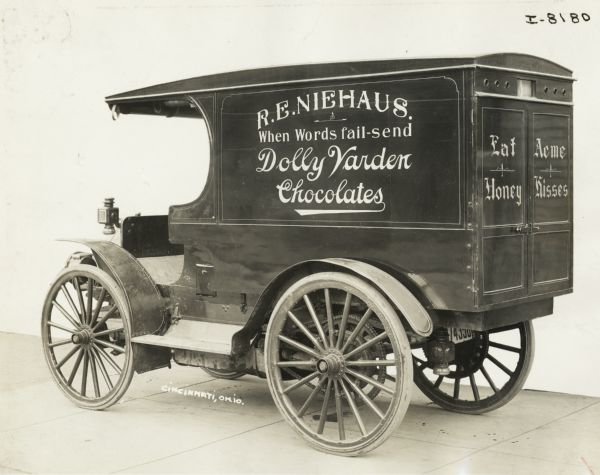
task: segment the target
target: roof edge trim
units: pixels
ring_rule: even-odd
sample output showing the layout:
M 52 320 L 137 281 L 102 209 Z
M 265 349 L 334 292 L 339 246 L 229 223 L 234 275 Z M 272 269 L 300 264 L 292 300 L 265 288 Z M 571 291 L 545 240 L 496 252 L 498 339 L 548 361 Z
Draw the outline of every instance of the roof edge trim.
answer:
M 259 87 L 309 83 L 328 81 L 336 81 L 348 79 L 354 79 L 371 78 L 402 75 L 419 73 L 451 70 L 468 69 L 489 69 L 526 74 L 565 80 L 574 81 L 574 77 L 555 74 L 546 73 L 481 64 L 469 64 L 430 68 L 426 68 L 407 70 L 396 70 L 374 73 L 350 75 L 322 77 L 282 81 L 265 82 L 213 88 L 198 89 L 177 91 L 154 94 L 143 94 L 126 96 L 120 95 L 106 96 L 105 101 L 109 104 L 114 104 L 142 99 L 148 99 L 186 95 L 201 93 L 209 93 L 222 91 L 246 89 Z

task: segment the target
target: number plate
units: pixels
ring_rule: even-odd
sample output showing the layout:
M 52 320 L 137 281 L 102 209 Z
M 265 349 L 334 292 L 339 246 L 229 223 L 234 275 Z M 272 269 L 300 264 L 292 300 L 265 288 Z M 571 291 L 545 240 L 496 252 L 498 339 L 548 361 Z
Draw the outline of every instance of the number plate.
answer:
M 455 343 L 459 343 L 473 339 L 477 333 L 473 330 L 469 329 L 453 328 L 449 328 L 448 330 L 451 342 Z

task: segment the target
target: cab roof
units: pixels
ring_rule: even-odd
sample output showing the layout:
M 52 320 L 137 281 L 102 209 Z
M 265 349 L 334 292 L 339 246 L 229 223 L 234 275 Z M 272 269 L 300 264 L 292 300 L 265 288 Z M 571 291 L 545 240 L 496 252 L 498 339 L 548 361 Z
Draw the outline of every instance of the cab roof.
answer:
M 500 53 L 473 57 L 443 58 L 402 59 L 298 65 L 262 68 L 216 74 L 192 78 L 156 85 L 109 96 L 105 100 L 111 106 L 143 100 L 149 100 L 157 98 L 174 97 L 195 93 L 201 93 L 275 85 L 301 83 L 360 77 L 384 76 L 432 70 L 481 68 L 488 69 L 502 69 L 567 79 L 572 79 L 572 71 L 551 61 L 539 57 L 516 53 Z

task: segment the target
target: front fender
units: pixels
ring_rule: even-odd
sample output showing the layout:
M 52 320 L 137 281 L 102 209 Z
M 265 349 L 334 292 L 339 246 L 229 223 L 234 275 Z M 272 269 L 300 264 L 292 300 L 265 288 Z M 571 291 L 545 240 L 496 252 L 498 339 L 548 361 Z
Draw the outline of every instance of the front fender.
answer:
M 161 330 L 166 322 L 167 312 L 165 302 L 153 280 L 139 262 L 128 252 L 119 246 L 111 242 L 103 241 L 65 239 L 64 241 L 74 242 L 86 245 L 93 253 L 98 266 L 110 274 L 117 282 L 125 294 L 131 315 L 132 337 L 149 334 L 156 334 Z
M 147 272 L 137 260 L 128 252 L 112 242 L 104 241 L 73 239 L 63 239 L 62 241 L 80 243 L 90 248 L 99 267 L 109 273 L 117 282 L 124 294 L 128 305 L 131 318 L 131 337 L 160 333 L 166 326 L 168 313 L 166 302 L 155 283 Z M 170 352 L 162 348 L 146 347 L 133 343 L 135 369 L 139 373 L 166 366 L 170 364 Z

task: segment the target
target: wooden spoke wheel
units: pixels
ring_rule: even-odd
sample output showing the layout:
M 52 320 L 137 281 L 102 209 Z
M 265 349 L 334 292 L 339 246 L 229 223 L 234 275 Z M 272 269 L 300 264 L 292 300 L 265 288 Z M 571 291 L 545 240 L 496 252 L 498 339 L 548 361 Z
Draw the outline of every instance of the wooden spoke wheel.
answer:
M 238 379 L 246 373 L 241 372 L 226 370 L 207 368 L 204 367 L 203 370 L 208 374 L 213 377 L 220 379 L 226 379 L 231 380 Z
M 368 283 L 354 276 L 336 272 L 324 272 L 308 276 L 293 284 L 278 301 L 268 326 L 266 338 L 265 363 L 270 391 L 279 410 L 290 425 L 311 445 L 319 450 L 333 454 L 352 456 L 374 449 L 388 438 L 404 416 L 410 400 L 412 369 L 410 349 L 406 335 L 397 314 L 383 295 Z
M 80 407 L 97 410 L 106 408 L 118 401 L 129 386 L 133 374 L 132 353 L 130 341 L 130 318 L 127 304 L 123 293 L 113 278 L 99 268 L 88 265 L 74 265 L 63 270 L 52 285 L 44 303 L 41 329 L 44 354 L 52 375 L 58 386 L 70 400 Z
M 521 389 L 528 375 L 534 355 L 534 334 L 531 320 L 509 326 L 481 332 L 474 332 L 471 339 L 455 344 L 455 359 L 450 366 L 451 372 L 446 376 L 433 375 L 433 365 L 429 362 L 422 347 L 413 349 L 414 381 L 421 391 L 436 404 L 450 411 L 471 414 L 478 414 L 497 409 L 510 401 Z

